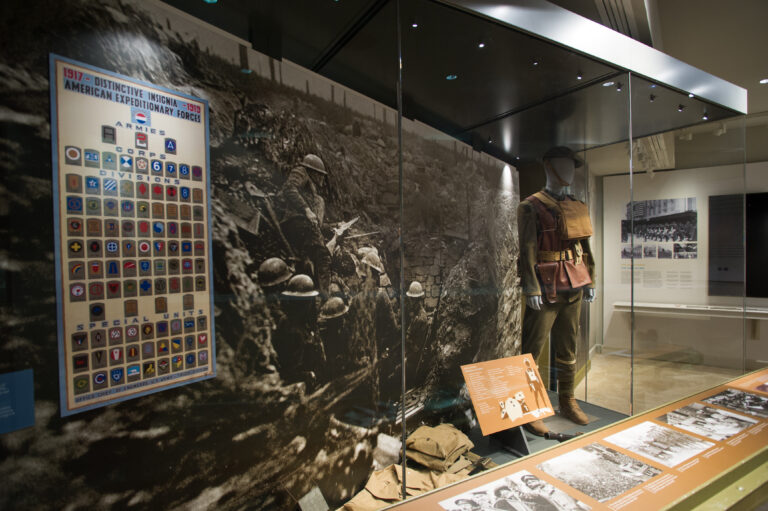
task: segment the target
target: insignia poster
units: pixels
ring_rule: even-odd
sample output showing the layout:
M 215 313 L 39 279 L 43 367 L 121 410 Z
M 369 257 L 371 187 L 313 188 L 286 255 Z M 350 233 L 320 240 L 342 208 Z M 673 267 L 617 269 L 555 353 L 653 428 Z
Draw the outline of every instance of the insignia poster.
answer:
M 51 54 L 50 58 L 53 171 L 61 415 L 71 414 L 215 376 L 215 356 L 211 281 L 208 131 L 208 102 Z
M 484 435 L 490 434 L 554 415 L 554 411 L 535 363 L 530 353 L 523 355 L 461 366 L 462 371 L 481 430 Z

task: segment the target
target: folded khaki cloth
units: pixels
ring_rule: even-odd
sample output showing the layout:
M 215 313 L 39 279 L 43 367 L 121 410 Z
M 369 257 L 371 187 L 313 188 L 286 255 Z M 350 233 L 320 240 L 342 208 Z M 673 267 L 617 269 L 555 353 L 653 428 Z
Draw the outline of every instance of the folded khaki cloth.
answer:
M 406 456 L 429 468 L 443 472 L 448 470 L 458 459 L 462 455 L 475 446 L 469 438 L 451 424 L 441 424 L 435 427 L 421 426 L 406 439 Z
M 374 511 L 391 505 L 401 500 L 402 480 L 402 467 L 398 465 L 391 465 L 385 469 L 373 473 L 366 484 L 365 488 L 343 506 L 345 511 Z M 406 469 L 406 491 L 409 498 L 466 478 L 472 466 L 459 469 L 458 473 L 439 473 L 434 471 L 411 469 Z

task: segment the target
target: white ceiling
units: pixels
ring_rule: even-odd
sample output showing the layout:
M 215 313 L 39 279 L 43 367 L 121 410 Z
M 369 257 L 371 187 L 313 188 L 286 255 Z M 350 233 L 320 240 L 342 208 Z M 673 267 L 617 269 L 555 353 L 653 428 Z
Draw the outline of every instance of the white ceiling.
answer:
M 635 142 L 635 161 L 648 160 L 652 169 L 679 168 L 717 164 L 711 159 L 723 152 L 723 163 L 731 163 L 727 150 L 718 151 L 715 142 L 722 141 L 726 150 L 746 143 L 746 154 L 732 156 L 750 162 L 768 160 L 768 84 L 759 84 L 760 79 L 768 78 L 768 0 L 549 0 L 556 4 L 600 23 L 705 71 L 748 90 L 748 116 L 721 123 L 710 123 Z M 628 172 L 629 142 L 590 150 L 586 156 L 592 174 L 601 175 Z M 731 133 L 733 140 L 727 141 L 723 133 Z
M 652 0 L 655 4 L 656 15 L 651 17 L 651 26 L 658 25 L 661 41 L 653 41 L 658 49 L 672 56 L 748 90 L 748 110 L 750 114 L 768 111 L 768 85 L 759 84 L 760 79 L 768 78 L 768 28 L 768 0 Z M 652 5 L 650 11 L 655 11 Z
M 760 79 L 768 78 L 768 59 L 765 54 L 768 49 L 768 0 L 550 0 L 555 4 L 600 23 L 694 66 L 742 87 L 748 90 L 749 113 L 768 112 L 768 84 L 759 84 Z

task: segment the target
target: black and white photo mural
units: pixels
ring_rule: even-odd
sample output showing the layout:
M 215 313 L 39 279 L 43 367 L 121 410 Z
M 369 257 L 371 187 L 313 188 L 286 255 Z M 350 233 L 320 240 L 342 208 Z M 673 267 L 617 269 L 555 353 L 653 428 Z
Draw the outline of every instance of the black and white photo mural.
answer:
M 0 35 L 0 169 L 2 173 L 2 279 L 0 373 L 34 370 L 35 426 L 0 436 L 0 509 L 295 509 L 297 500 L 316 486 L 333 509 L 362 489 L 371 472 L 397 460 L 382 454 L 381 437 L 400 438 L 401 375 L 406 372 L 407 427 L 464 417 L 459 364 L 519 354 L 520 322 L 515 209 L 519 200 L 514 169 L 424 126 L 405 121 L 402 189 L 398 178 L 397 112 L 302 68 L 246 50 L 251 67 L 243 69 L 240 44 L 155 0 L 71 0 L 28 2 L 4 1 Z M 59 404 L 48 56 L 52 53 L 206 100 L 210 108 L 211 265 L 217 377 L 62 418 Z M 404 338 L 406 363 L 400 357 Z
M 643 200 L 627 203 L 625 217 L 621 221 L 621 259 L 654 259 L 658 258 L 697 259 L 698 217 L 695 197 L 681 198 Z M 630 242 L 635 246 L 634 255 L 631 248 Z

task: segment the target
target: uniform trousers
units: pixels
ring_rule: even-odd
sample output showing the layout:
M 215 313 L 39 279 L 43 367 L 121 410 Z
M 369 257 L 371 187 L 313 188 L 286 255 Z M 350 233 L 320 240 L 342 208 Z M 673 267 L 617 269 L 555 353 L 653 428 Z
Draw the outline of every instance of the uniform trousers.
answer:
M 559 394 L 569 396 L 574 395 L 574 386 L 576 371 L 576 352 L 582 296 L 582 290 L 566 293 L 558 293 L 556 303 L 548 303 L 544 297 L 541 309 L 537 311 L 527 306 L 523 319 L 522 338 L 522 353 L 531 353 L 534 359 L 538 359 L 551 333 L 551 348 L 554 352 Z

